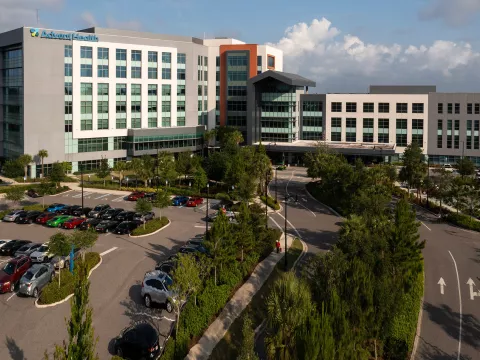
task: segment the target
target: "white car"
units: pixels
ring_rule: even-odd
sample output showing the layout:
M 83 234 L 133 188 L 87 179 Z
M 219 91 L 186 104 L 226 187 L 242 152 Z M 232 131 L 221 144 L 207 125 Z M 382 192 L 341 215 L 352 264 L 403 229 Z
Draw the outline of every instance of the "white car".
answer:
M 12 240 L 8 239 L 0 239 L 0 248 L 4 246 L 6 244 Z
M 445 164 L 443 165 L 443 169 L 444 169 L 449 172 L 453 172 L 454 170 L 454 169 L 451 164 Z
M 32 253 L 30 254 L 30 258 L 33 263 L 41 263 L 48 262 L 53 258 L 53 254 L 49 252 L 49 249 L 48 242 L 46 242 L 37 249 Z

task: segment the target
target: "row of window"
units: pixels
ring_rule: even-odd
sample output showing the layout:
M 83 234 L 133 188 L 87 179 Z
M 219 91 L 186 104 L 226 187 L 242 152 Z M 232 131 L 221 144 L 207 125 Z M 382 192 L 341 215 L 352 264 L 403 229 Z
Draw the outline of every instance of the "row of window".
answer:
M 363 118 L 363 129 L 373 129 L 374 122 L 374 118 Z M 396 129 L 407 129 L 408 119 L 396 119 Z M 423 129 L 424 119 L 412 119 L 412 129 Z M 389 129 L 390 119 L 378 119 L 378 129 L 382 129 L 380 128 Z M 331 117 L 331 127 L 342 128 L 342 118 L 335 118 Z M 357 118 L 346 118 L 346 127 L 351 128 L 356 127 L 357 122 Z M 305 125 L 305 119 L 304 121 L 304 127 Z
M 93 130 L 93 119 L 82 119 L 80 123 L 80 130 L 85 131 Z M 109 130 L 109 119 L 97 119 L 97 130 Z M 127 129 L 127 119 L 123 118 L 124 119 L 116 119 L 115 121 L 116 129 Z M 158 121 L 157 117 L 149 117 L 148 120 L 148 128 L 158 128 Z M 131 118 L 131 128 L 141 128 L 141 118 Z M 162 127 L 171 127 L 171 117 L 162 117 Z M 177 123 L 178 126 L 184 126 L 185 122 L 184 121 L 179 124 Z M 71 132 L 70 130 L 65 132 Z
M 80 101 L 80 113 L 84 115 L 93 113 L 92 101 Z M 97 114 L 109 114 L 109 105 L 108 101 L 97 101 Z M 116 113 L 119 114 L 126 113 L 127 107 L 126 101 L 116 101 Z M 131 101 L 131 113 L 141 113 L 141 101 Z M 148 106 L 147 111 L 150 113 L 156 113 L 158 110 L 158 103 L 155 101 L 148 101 Z M 73 114 L 73 106 L 72 101 L 65 101 L 65 114 L 69 115 Z M 171 101 L 162 101 L 161 110 L 166 113 L 171 112 Z M 186 112 L 186 106 L 185 101 L 177 101 L 177 112 Z
M 377 112 L 382 113 L 390 113 L 390 103 L 377 103 Z M 375 112 L 375 107 L 373 102 L 363 102 L 363 113 L 371 113 Z M 424 113 L 424 103 L 412 103 L 411 113 Z M 408 113 L 408 103 L 396 103 L 396 113 Z M 343 106 L 342 102 L 331 102 L 331 112 L 343 112 Z M 345 112 L 357 112 L 357 102 L 346 102 Z
M 93 77 L 93 69 L 91 64 L 80 64 L 80 77 Z M 97 65 L 97 77 L 102 78 L 109 78 L 109 69 L 108 65 Z M 127 66 L 116 65 L 116 78 L 127 78 Z M 130 70 L 130 78 L 135 79 L 142 79 L 141 71 L 141 67 L 132 66 Z M 161 78 L 164 80 L 171 80 L 171 68 L 161 68 Z M 158 72 L 157 68 L 148 67 L 148 79 L 158 79 Z M 65 64 L 64 76 L 70 77 L 73 76 L 73 71 L 72 64 Z M 177 80 L 185 80 L 185 69 L 177 69 Z
M 440 119 L 437 122 L 437 148 L 443 148 L 444 134 L 446 138 L 446 148 L 460 149 L 460 120 L 446 120 L 446 134 L 443 128 L 444 126 L 444 120 Z M 464 141 L 462 146 L 467 149 L 471 150 L 472 149 L 478 150 L 480 145 L 480 138 L 479 134 L 480 128 L 480 120 L 466 120 L 465 137 L 466 141 Z
M 97 96 L 109 96 L 109 84 L 103 83 L 97 83 Z M 91 96 L 93 93 L 93 83 L 81 83 L 81 95 Z M 127 96 L 127 84 L 116 84 L 116 96 Z M 141 96 L 142 90 L 141 92 L 142 86 L 141 84 L 131 84 L 131 96 Z M 149 96 L 157 96 L 158 92 L 158 84 L 148 84 L 147 92 Z M 161 96 L 171 96 L 171 84 L 161 84 Z M 65 95 L 73 95 L 73 86 L 71 82 L 65 82 Z M 186 92 L 185 85 L 177 85 L 177 96 L 185 96 Z
M 404 147 L 408 145 L 407 140 L 407 133 L 397 133 L 395 137 L 396 144 L 400 147 Z M 390 143 L 390 138 L 388 133 L 378 133 L 377 143 Z M 363 133 L 361 139 L 362 142 L 367 143 L 374 143 L 374 137 L 373 133 Z M 356 132 L 346 132 L 345 137 L 345 142 L 357 142 L 357 136 Z M 421 146 L 423 146 L 423 133 L 417 134 L 412 134 L 412 143 L 415 142 Z M 338 142 L 342 141 L 341 136 L 341 132 L 335 131 L 332 130 L 330 134 L 330 140 Z M 318 140 L 323 139 L 323 132 L 314 133 L 317 138 L 305 138 L 305 134 L 313 134 L 307 132 L 302 136 L 306 140 Z
M 468 114 L 480 114 L 480 103 L 467 103 L 466 112 Z M 446 107 L 447 114 L 460 114 L 460 103 L 447 103 L 447 109 Z M 443 114 L 444 112 L 444 104 L 442 103 L 438 103 L 437 106 L 437 110 L 438 114 Z
M 93 48 L 86 46 L 80 46 L 80 57 L 84 59 L 93 59 Z M 97 58 L 103 60 L 109 60 L 109 48 L 98 47 L 97 50 Z M 127 60 L 127 49 L 116 49 L 116 60 L 123 61 Z M 142 50 L 131 50 L 131 61 L 135 61 L 142 62 Z M 154 51 L 148 51 L 147 56 L 148 62 L 158 62 L 158 52 Z M 162 63 L 170 64 L 172 55 L 171 52 L 162 52 L 161 57 Z M 73 58 L 73 49 L 72 45 L 65 45 L 64 52 L 64 56 L 67 58 Z M 177 56 L 177 64 L 186 64 L 186 54 L 178 53 Z

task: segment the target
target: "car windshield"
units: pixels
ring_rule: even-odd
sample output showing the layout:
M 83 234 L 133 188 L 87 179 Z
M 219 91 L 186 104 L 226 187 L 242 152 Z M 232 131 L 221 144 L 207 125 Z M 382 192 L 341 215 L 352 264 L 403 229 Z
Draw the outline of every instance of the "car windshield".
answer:
M 31 280 L 33 278 L 34 274 L 33 272 L 29 271 L 27 272 L 26 272 L 24 276 L 26 280 Z
M 102 210 L 102 206 L 96 206 L 94 209 L 94 211 L 98 211 Z
M 10 215 L 14 215 L 18 212 L 15 211 L 13 211 L 8 214 Z
M 166 276 L 163 282 L 164 286 L 168 291 L 173 283 L 172 279 L 170 277 Z
M 13 274 L 15 270 L 15 265 L 12 263 L 10 262 L 6 264 L 3 269 L 4 272 L 9 275 Z
M 47 252 L 48 250 L 48 245 L 43 245 L 37 250 L 40 252 Z

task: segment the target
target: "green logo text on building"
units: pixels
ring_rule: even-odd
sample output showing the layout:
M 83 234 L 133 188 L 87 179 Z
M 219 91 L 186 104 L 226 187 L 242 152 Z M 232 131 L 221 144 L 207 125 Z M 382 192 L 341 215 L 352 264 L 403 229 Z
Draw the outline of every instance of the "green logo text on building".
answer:
M 58 33 L 51 31 L 42 30 L 40 35 L 40 30 L 36 28 L 32 28 L 30 31 L 32 37 L 37 37 L 51 39 L 65 40 L 69 40 L 97 42 L 100 41 L 96 35 L 87 35 L 76 33 Z

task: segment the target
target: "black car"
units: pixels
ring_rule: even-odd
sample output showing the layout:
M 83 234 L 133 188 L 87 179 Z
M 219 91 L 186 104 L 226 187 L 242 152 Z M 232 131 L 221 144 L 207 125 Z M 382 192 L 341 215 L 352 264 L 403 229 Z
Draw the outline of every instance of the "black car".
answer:
M 28 196 L 32 198 L 37 198 L 41 196 L 33 189 L 30 189 L 26 192 L 27 196 Z
M 36 218 L 42 214 L 42 212 L 40 211 L 29 211 L 25 214 L 18 216 L 15 222 L 21 224 L 32 224 L 34 221 L 35 223 Z
M 206 254 L 207 256 L 208 252 L 207 249 L 205 247 L 201 246 L 195 246 L 185 245 L 180 248 L 178 252 L 182 254 L 193 254 L 197 257 L 198 253 Z
M 140 323 L 124 329 L 114 342 L 114 353 L 122 358 L 133 360 L 142 359 L 155 359 L 161 354 L 161 347 L 159 343 L 159 336 L 157 331 L 153 326 L 148 323 Z
M 116 217 L 115 220 L 120 221 L 132 221 L 134 217 L 135 213 L 134 211 L 123 211 L 116 215 Z
M 171 274 L 172 272 L 176 267 L 176 261 L 166 261 L 156 265 L 155 270 L 158 270 L 164 272 L 168 274 Z
M 204 247 L 205 243 L 203 239 L 198 238 L 194 238 L 188 241 L 187 241 L 186 245 L 196 247 L 200 246 Z
M 117 226 L 117 227 L 113 232 L 116 234 L 130 234 L 133 230 L 137 228 L 139 224 L 137 222 L 129 221 L 125 221 L 121 223 Z
M 107 220 L 111 220 L 115 219 L 117 215 L 124 211 L 124 209 L 118 208 L 110 208 L 112 209 L 108 209 L 104 214 L 103 212 L 102 219 Z
M 86 230 L 90 228 L 94 228 L 104 220 L 96 218 L 91 218 L 81 224 L 80 224 L 78 228 L 81 230 Z
M 143 224 L 144 223 L 148 221 L 153 219 L 155 217 L 155 213 L 153 212 L 146 212 L 144 213 L 135 213 L 133 220 L 139 222 Z
M 102 205 L 98 205 L 89 212 L 87 216 L 91 218 L 100 218 L 107 210 L 111 208 L 110 205 L 106 204 L 100 204 Z
M 13 256 L 17 250 L 18 250 L 25 245 L 29 243 L 31 243 L 31 241 L 27 240 L 12 240 L 0 248 L 0 255 L 9 255 Z
M 115 230 L 119 223 L 116 221 L 106 220 L 102 220 L 95 228 L 95 229 L 97 232 L 106 233 L 111 232 Z
M 72 210 L 72 214 L 71 215 L 79 217 L 83 216 L 87 216 L 87 214 L 93 209 L 89 207 L 82 208 L 82 207 L 77 205 L 75 209 Z
M 67 215 L 72 215 L 72 211 L 76 209 L 79 206 L 77 205 L 68 205 L 63 208 L 57 211 L 58 214 Z

